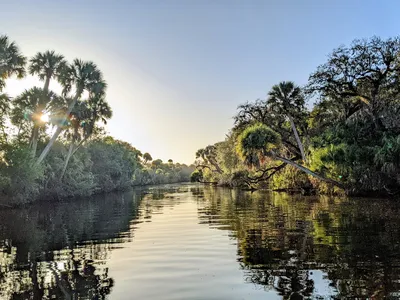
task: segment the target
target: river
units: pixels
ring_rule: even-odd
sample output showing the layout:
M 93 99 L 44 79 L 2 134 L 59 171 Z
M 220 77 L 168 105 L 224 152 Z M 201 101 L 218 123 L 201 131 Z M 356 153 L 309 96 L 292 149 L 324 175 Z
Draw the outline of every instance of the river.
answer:
M 266 191 L 248 192 L 191 184 L 181 184 L 146 188 L 57 203 L 42 203 L 22 209 L 6 209 L 0 211 L 0 299 L 245 299 L 400 299 L 400 205 L 393 201 L 381 199 L 350 199 L 323 197 L 308 197 L 271 193 Z

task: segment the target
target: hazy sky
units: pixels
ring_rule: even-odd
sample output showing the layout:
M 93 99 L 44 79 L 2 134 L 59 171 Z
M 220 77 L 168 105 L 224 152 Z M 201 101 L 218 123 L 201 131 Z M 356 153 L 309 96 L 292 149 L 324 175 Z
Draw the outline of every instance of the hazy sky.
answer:
M 17 42 L 26 56 L 32 56 L 38 51 L 53 49 L 61 53 L 70 60 L 76 57 L 86 60 L 93 60 L 103 72 L 108 84 L 108 100 L 115 114 L 107 127 L 111 135 L 127 141 L 144 152 L 148 151 L 155 158 L 191 163 L 197 149 L 221 140 L 232 126 L 232 118 L 238 105 L 249 100 L 264 98 L 271 86 L 283 80 L 292 80 L 301 85 L 306 83 L 309 74 L 320 64 L 325 62 L 327 54 L 341 44 L 348 44 L 355 38 L 368 37 L 375 35 L 386 37 L 400 34 L 399 5 L 397 1 L 324 1 L 320 0 L 310 1 L 240 1 L 228 0 L 212 1 L 200 0 L 162 1 L 151 0 L 135 1 L 71 0 L 67 1 L 51 0 L 9 0 L 1 2 L 0 20 L 1 32 Z M 29 79 L 24 82 L 11 81 L 7 90 L 10 94 L 14 94 L 36 83 Z

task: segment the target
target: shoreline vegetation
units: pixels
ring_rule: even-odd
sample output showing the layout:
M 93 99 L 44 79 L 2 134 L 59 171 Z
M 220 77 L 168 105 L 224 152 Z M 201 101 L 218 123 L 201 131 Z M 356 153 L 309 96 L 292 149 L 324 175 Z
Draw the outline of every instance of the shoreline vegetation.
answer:
M 112 116 L 112 110 L 107 101 L 106 94 L 107 85 L 99 68 L 92 62 L 78 59 L 68 62 L 62 55 L 52 51 L 40 52 L 28 60 L 21 52 L 16 43 L 10 40 L 8 36 L 2 35 L 0 39 L 0 206 L 4 207 L 19 206 L 39 200 L 89 196 L 95 194 L 126 189 L 135 186 L 183 182 L 190 181 L 190 175 L 194 169 L 193 165 L 174 163 L 171 159 L 165 162 L 159 159 L 153 159 L 149 153 L 143 153 L 128 143 L 106 135 L 103 127 Z M 3 92 L 8 78 L 14 76 L 22 78 L 28 74 L 38 77 L 44 85 L 34 87 L 15 97 L 11 97 Z M 52 81 L 57 82 L 62 89 L 61 95 L 56 93 L 49 88 Z
M 191 181 L 252 190 L 263 188 L 280 191 L 344 195 L 397 197 L 400 193 L 400 37 L 384 39 L 375 36 L 368 39 L 356 39 L 348 46 L 340 46 L 329 55 L 326 62 L 320 65 L 309 77 L 308 83 L 301 87 L 290 81 L 283 81 L 273 86 L 264 100 L 260 99 L 240 105 L 234 119 L 234 126 L 226 136 L 225 140 L 198 150 L 196 154 L 196 171 L 191 174 Z

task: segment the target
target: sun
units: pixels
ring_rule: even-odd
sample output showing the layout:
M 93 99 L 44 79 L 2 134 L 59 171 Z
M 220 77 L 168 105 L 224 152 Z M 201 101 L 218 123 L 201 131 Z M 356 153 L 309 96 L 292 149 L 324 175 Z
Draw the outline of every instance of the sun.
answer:
M 45 113 L 40 116 L 40 120 L 45 123 L 49 122 L 49 114 Z

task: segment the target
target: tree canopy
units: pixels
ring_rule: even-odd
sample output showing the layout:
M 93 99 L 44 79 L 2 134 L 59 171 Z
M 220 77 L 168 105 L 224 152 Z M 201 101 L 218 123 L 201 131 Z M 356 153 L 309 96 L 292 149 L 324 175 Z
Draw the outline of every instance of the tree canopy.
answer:
M 370 195 L 377 194 L 395 195 L 400 193 L 399 135 L 400 131 L 400 41 L 399 37 L 384 39 L 377 37 L 366 39 L 357 39 L 349 46 L 340 46 L 329 55 L 327 61 L 319 66 L 310 76 L 307 85 L 301 87 L 290 81 L 283 81 L 271 87 L 265 100 L 261 99 L 240 105 L 234 120 L 234 126 L 225 141 L 208 146 L 209 152 L 202 148 L 196 153 L 198 170 L 202 171 L 202 180 L 215 182 L 223 185 L 248 187 L 252 188 L 267 187 L 280 190 L 312 190 L 324 193 L 342 193 Z M 236 162 L 225 167 L 225 156 Z M 237 153 L 230 151 L 228 145 L 234 145 Z M 316 101 L 315 105 L 310 107 L 310 101 Z M 218 165 L 224 165 L 216 172 Z

